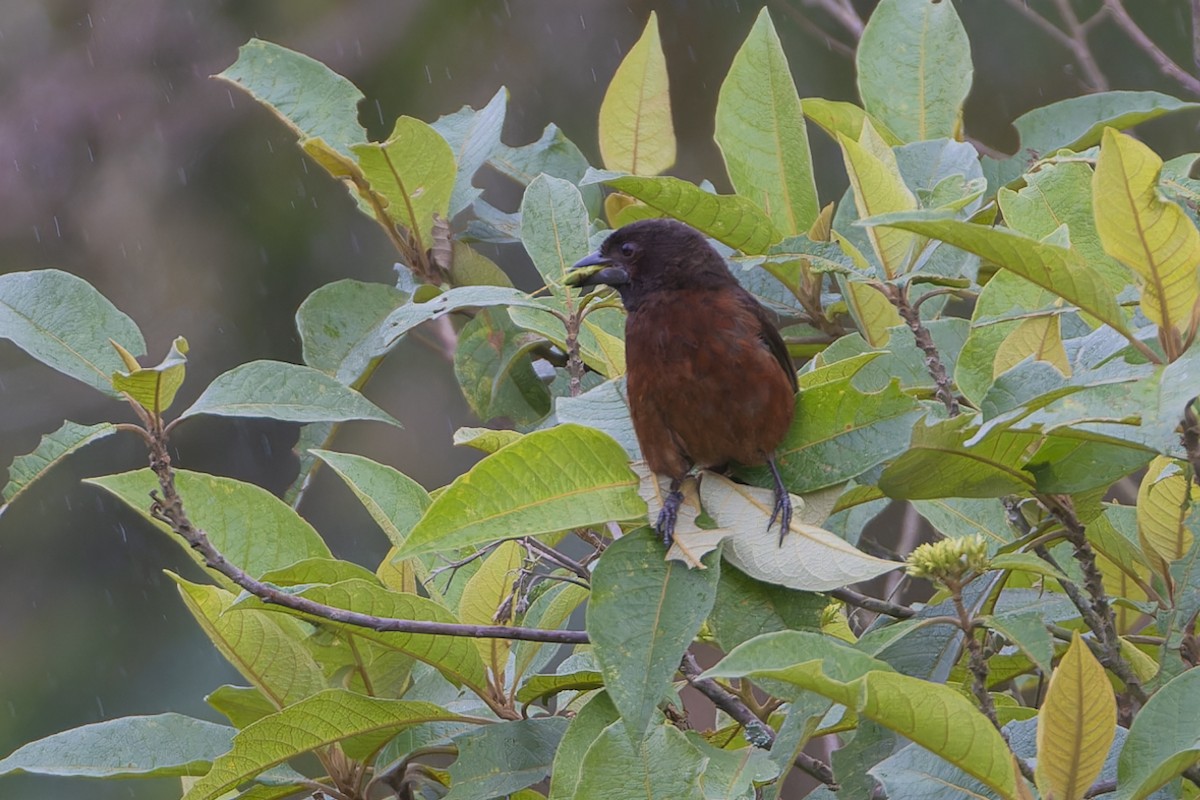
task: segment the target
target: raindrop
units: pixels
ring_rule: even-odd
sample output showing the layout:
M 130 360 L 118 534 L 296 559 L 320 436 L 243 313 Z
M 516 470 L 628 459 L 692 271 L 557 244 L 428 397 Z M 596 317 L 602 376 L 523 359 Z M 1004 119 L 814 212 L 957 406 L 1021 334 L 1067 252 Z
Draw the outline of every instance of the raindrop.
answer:
M 429 65 L 425 65 L 425 71 L 427 78 L 428 83 L 432 84 L 432 78 L 430 69 Z
M 689 44 L 687 49 L 690 60 L 695 64 L 698 60 L 693 46 Z
M 446 76 L 447 80 L 452 80 L 452 76 L 450 70 L 451 69 L 447 66 L 445 69 Z
M 591 73 L 593 81 L 593 83 L 598 83 L 598 79 L 596 74 L 595 67 L 591 68 Z
M 554 32 L 551 24 L 548 20 L 544 26 L 547 33 L 553 36 Z
M 104 717 L 105 715 L 104 707 L 101 698 L 97 695 L 95 698 L 98 710 L 101 717 Z
M 13 163 L 14 171 L 19 174 L 21 172 L 18 160 L 17 159 L 13 159 Z
M 583 14 L 579 15 L 579 19 L 581 27 L 582 30 L 586 30 L 586 23 Z
M 271 444 L 269 438 L 264 434 L 261 438 L 261 443 L 264 455 L 269 459 L 272 455 L 272 449 Z
M 56 238 L 62 239 L 62 235 L 58 217 L 54 214 L 53 219 L 55 230 Z
M 355 254 L 361 254 L 361 244 L 359 239 L 355 233 L 351 231 L 350 236 L 350 242 L 352 249 Z M 1 391 L 4 385 L 0 382 L 0 389 Z
M 182 186 L 187 186 L 188 182 L 186 171 L 184 167 L 180 166 L 177 170 L 177 174 L 180 182 Z
M 87 146 L 88 159 L 91 164 L 95 162 L 94 152 L 89 142 Z
M 123 523 L 118 522 L 118 528 L 123 544 L 128 544 L 128 540 L 127 531 Z
M 94 25 L 92 17 L 89 11 L 86 15 L 87 24 L 90 29 L 94 29 Z
M 231 90 L 227 90 L 227 94 L 231 108 L 235 108 L 234 98 Z
M 118 243 L 123 258 L 128 259 L 128 252 L 124 242 Z
M 273 148 L 273 144 L 269 138 L 266 141 L 267 148 L 269 153 L 273 154 L 274 152 Z
M 363 58 L 363 50 L 361 40 L 356 38 L 354 42 L 355 51 L 357 56 L 361 61 Z
M 33 226 L 33 231 L 35 238 L 36 242 L 40 244 L 41 242 L 40 232 L 37 225 Z
M 39 132 L 40 128 L 39 122 L 37 118 L 33 118 L 32 121 L 33 130 L 35 133 Z
M 302 158 L 300 161 L 304 174 L 307 175 L 308 171 L 307 159 Z
M 374 101 L 377 112 L 378 117 L 381 124 L 386 124 L 383 114 L 382 107 L 380 100 L 377 97 Z
M 267 251 L 264 246 L 260 246 L 259 251 L 260 261 L 265 265 L 269 263 L 269 256 Z

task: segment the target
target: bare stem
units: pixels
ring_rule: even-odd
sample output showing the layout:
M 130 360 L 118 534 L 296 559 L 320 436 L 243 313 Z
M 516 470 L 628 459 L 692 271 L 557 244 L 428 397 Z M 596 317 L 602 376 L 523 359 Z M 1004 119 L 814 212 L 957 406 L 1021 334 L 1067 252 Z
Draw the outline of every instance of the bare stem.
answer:
M 950 417 L 955 417 L 961 413 L 961 408 L 952 388 L 952 384 L 932 337 L 920 318 L 919 308 L 909 303 L 907 286 L 889 286 L 885 293 L 891 301 L 914 335 L 915 342 L 925 355 L 925 365 L 935 384 L 935 395 L 945 406 Z
M 916 613 L 909 607 L 868 596 L 845 587 L 828 592 L 831 596 L 845 603 L 865 610 L 899 619 L 907 619 L 913 617 Z

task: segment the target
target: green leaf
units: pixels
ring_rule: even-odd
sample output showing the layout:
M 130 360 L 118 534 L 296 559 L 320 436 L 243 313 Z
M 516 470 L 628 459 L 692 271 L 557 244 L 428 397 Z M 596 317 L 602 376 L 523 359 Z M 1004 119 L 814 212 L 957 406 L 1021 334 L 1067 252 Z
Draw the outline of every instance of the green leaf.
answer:
M 601 182 L 636 198 L 656 210 L 682 221 L 730 247 L 748 254 L 765 254 L 770 245 L 780 241 L 782 236 L 763 211 L 749 199 L 736 195 L 719 195 L 710 193 L 691 183 L 672 177 L 645 177 L 589 170 L 580 183 L 585 186 Z
M 602 691 L 593 696 L 576 714 L 570 723 L 559 745 L 552 772 L 548 800 L 574 800 L 579 785 L 585 756 L 588 750 L 607 728 L 618 720 L 618 714 L 607 693 Z
M 644 739 L 631 740 L 620 724 L 612 724 L 602 732 L 588 750 L 581 766 L 578 787 L 573 800 L 705 800 L 700 780 L 707 760 L 677 728 L 667 725 L 656 725 Z
M 187 340 L 178 336 L 173 342 L 170 351 L 155 368 L 134 368 L 127 371 L 115 371 L 112 376 L 113 388 L 131 397 L 145 409 L 156 415 L 160 415 L 169 408 L 184 380 L 188 348 Z M 113 345 L 123 356 L 133 357 L 114 341 Z
M 1097 280 L 1077 254 L 1070 250 L 1033 239 L 1003 228 L 996 228 L 945 218 L 896 214 L 869 220 L 870 224 L 893 226 L 935 238 L 976 254 L 1005 268 L 1070 302 L 1122 333 L 1128 331 L 1125 318 L 1108 286 Z
M 257 39 L 252 39 L 240 48 L 237 61 L 216 77 L 238 86 L 279 116 L 302 140 L 318 138 L 345 155 L 350 154 L 350 145 L 366 141 L 366 133 L 357 120 L 357 106 L 364 96 L 350 81 L 329 69 L 326 65 L 309 57 L 275 44 Z
M 903 393 L 894 381 L 878 393 L 863 393 L 853 387 L 853 376 L 803 390 L 798 396 L 792 424 L 776 451 L 776 460 L 785 484 L 791 492 L 803 493 L 842 483 L 903 452 L 912 429 L 922 413 L 916 400 Z
M 353 420 L 375 420 L 400 427 L 399 423 L 360 394 L 327 375 L 313 368 L 281 362 L 262 360 L 241 365 L 217 377 L 179 418 L 204 414 L 239 417 L 263 417 L 292 422 L 337 422 Z
M 768 11 L 764 7 L 743 46 L 736 55 L 720 91 L 716 112 L 716 138 L 736 193 L 752 200 L 770 217 L 775 227 L 786 236 L 808 232 L 819 210 L 804 117 L 786 57 Z
M 424 302 L 409 302 L 396 309 L 388 318 L 382 327 L 384 342 L 389 349 L 401 336 L 422 323 L 437 319 L 449 313 L 466 308 L 479 308 L 496 306 L 544 308 L 541 304 L 524 292 L 514 288 L 497 286 L 463 286 L 450 289 Z
M 358 144 L 351 148 L 372 191 L 385 199 L 388 218 L 413 233 L 418 251 L 423 252 L 433 246 L 431 233 L 435 215 L 446 218 L 456 178 L 455 156 L 446 140 L 428 124 L 408 116 L 400 116 L 391 134 L 385 142 Z
M 315 584 L 330 584 L 356 579 L 378 584 L 378 579 L 374 573 L 355 563 L 332 558 L 312 558 L 302 560 L 283 568 L 269 571 L 262 576 L 261 581 L 280 587 Z
M 408 301 L 408 295 L 390 285 L 343 279 L 320 287 L 310 294 L 296 312 L 296 323 L 301 339 L 304 363 L 329 375 L 348 386 L 357 386 L 369 372 L 373 362 L 388 351 L 381 333 L 389 315 Z
M 929 750 L 914 744 L 910 744 L 871 767 L 868 771 L 880 784 L 890 798 L 920 798 L 924 800 L 937 800 L 990 799 L 995 796 L 986 786 Z
M 81 381 L 113 397 L 120 397 L 111 384 L 111 375 L 125 366 L 122 360 L 109 344 L 110 340 L 120 343 L 135 355 L 144 354 L 145 344 L 141 333 L 133 321 L 84 280 L 68 273 L 52 269 L 0 274 L 0 338 L 9 340 L 32 357 L 61 373 Z
M 725 652 L 759 635 L 789 629 L 820 630 L 824 610 L 829 601 L 821 594 L 791 590 L 755 579 L 731 565 L 723 564 L 715 602 L 708 622 L 717 641 Z
M 864 122 L 869 120 L 872 127 L 888 146 L 894 147 L 905 143 L 878 119 L 872 117 L 860 107 L 850 102 L 829 100 L 821 98 L 806 98 L 801 101 L 803 112 L 807 119 L 822 128 L 835 141 L 839 134 L 857 140 L 864 128 Z
M 459 757 L 449 767 L 452 788 L 445 800 L 472 800 L 508 795 L 539 782 L 549 775 L 558 745 L 568 725 L 568 720 L 562 717 L 550 716 L 498 723 L 455 737 Z
M 1015 540 L 1015 533 L 1008 521 L 1007 514 L 1002 504 L 995 499 L 937 498 L 938 499 L 912 501 L 915 510 L 929 522 L 939 533 L 948 538 L 961 538 L 972 535 L 983 535 L 989 544 L 989 550 L 993 551 Z
M 80 425 L 66 420 L 59 429 L 43 436 L 33 452 L 16 457 L 9 468 L 9 480 L 0 494 L 4 501 L 0 508 L 0 513 L 36 481 L 45 475 L 62 460 L 90 443 L 109 436 L 117 431 L 115 425 L 107 422 L 89 426 Z
M 347 485 L 367 510 L 394 546 L 402 545 L 412 528 L 431 503 L 428 492 L 417 482 L 393 468 L 359 455 L 320 450 L 313 450 L 314 454 L 330 466 Z
M 473 412 L 483 421 L 503 416 L 518 426 L 530 425 L 546 415 L 550 409 L 550 392 L 535 373 L 528 351 L 546 342 L 540 335 L 517 328 L 505 311 L 498 309 L 483 309 L 460 330 L 454 356 L 455 375 Z
M 604 523 L 608 521 L 636 519 L 644 514 L 644 504 L 636 493 L 637 479 L 627 465 L 625 453 L 614 440 L 594 429 L 569 424 L 531 433 L 477 463 L 442 492 L 413 530 L 401 551 L 404 556 L 481 544 L 515 536 L 546 533 Z
M 521 239 L 535 266 L 549 287 L 566 296 L 568 308 L 574 308 L 571 294 L 563 289 L 568 271 L 575 262 L 589 252 L 590 219 L 579 189 L 568 181 L 543 175 L 530 182 L 521 202 Z
M 979 617 L 986 627 L 998 632 L 1018 647 L 1035 663 L 1045 676 L 1051 674 L 1054 651 L 1053 640 L 1046 628 L 1046 619 L 1037 611 L 1023 611 L 1016 613 L 991 616 L 986 615 Z
M 743 747 L 739 749 L 723 749 L 712 744 L 695 731 L 690 731 L 685 734 L 694 747 L 709 758 L 700 779 L 706 800 L 754 800 L 758 796 L 756 787 L 765 782 L 780 776 L 780 770 L 771 762 L 769 752 L 755 747 Z
M 330 551 L 318 533 L 289 506 L 262 488 L 228 478 L 183 470 L 175 470 L 175 483 L 193 524 L 206 532 L 211 543 L 232 563 L 254 576 L 312 557 L 331 558 Z M 124 473 L 89 479 L 85 482 L 101 487 L 123 501 L 175 541 L 203 567 L 203 559 L 166 525 L 149 514 L 149 492 L 160 490 L 157 478 L 148 468 Z M 214 572 L 206 572 L 231 590 L 232 582 Z
M 306 635 L 294 622 L 262 611 L 228 612 L 235 599 L 235 595 L 218 587 L 191 583 L 173 574 L 167 573 L 177 584 L 184 604 L 221 655 L 276 708 L 281 708 L 323 691 L 327 685 L 322 671 L 302 642 L 302 637 Z
M 649 528 L 643 528 L 612 543 L 604 552 L 596 566 L 592 582 L 592 595 L 588 605 L 586 627 L 610 697 L 621 715 L 627 735 L 633 743 L 641 740 L 657 712 L 657 708 L 682 658 L 715 601 L 720 561 L 710 556 L 707 569 L 689 569 L 678 562 L 664 560 L 661 545 Z
M 193 784 L 184 796 L 184 800 L 215 800 L 231 789 L 269 768 L 316 749 L 354 737 L 367 735 L 377 737 L 381 742 L 407 727 L 432 721 L 459 721 L 461 717 L 429 703 L 413 701 L 370 698 L 340 689 L 329 689 L 250 725 L 234 737 L 232 750 L 214 761 L 211 771 Z
M 0 775 L 17 773 L 96 778 L 141 777 L 168 777 L 204 774 L 212 761 L 229 749 L 234 730 L 230 727 L 173 713 L 127 717 L 86 725 L 58 733 L 24 745 L 0 761 Z
M 506 88 L 501 87 L 483 109 L 476 111 L 466 105 L 456 113 L 443 116 L 431 126 L 445 138 L 453 150 L 457 168 L 447 216 L 452 219 L 460 212 L 468 207 L 483 192 L 472 185 L 472 179 L 477 172 L 500 147 L 500 137 L 505 117 L 508 93 Z
M 1185 102 L 1161 93 L 1150 91 L 1113 91 L 1089 94 L 1064 100 L 1029 111 L 1017 118 L 1013 124 L 1020 136 L 1020 152 L 1033 151 L 1039 158 L 1060 149 L 1080 151 L 1100 143 L 1103 131 L 1107 128 L 1123 130 L 1176 111 L 1200 108 L 1200 103 Z
M 586 670 L 567 674 L 541 674 L 533 676 L 520 688 L 516 695 L 517 701 L 524 704 L 532 703 L 546 697 L 566 691 L 588 691 L 604 688 L 603 676 L 597 671 Z
M 525 434 L 510 430 L 498 430 L 481 427 L 463 427 L 455 431 L 452 443 L 456 446 L 468 446 L 485 454 L 491 454 L 520 438 Z
M 615 308 L 594 308 L 585 317 L 579 330 L 577 342 L 581 356 L 586 365 L 604 377 L 616 377 L 625 373 L 624 338 L 624 312 Z M 538 299 L 528 307 L 509 309 L 509 316 L 518 327 L 537 334 L 561 349 L 566 350 L 566 329 L 560 318 L 567 315 L 575 302 L 573 298 L 546 297 Z
M 471 639 L 463 637 L 383 631 L 320 619 L 321 626 L 337 629 L 343 637 L 356 637 L 411 656 L 436 668 L 450 681 L 469 687 L 478 694 L 485 694 L 487 682 L 483 664 Z M 307 587 L 299 595 L 318 603 L 380 617 L 448 623 L 457 623 L 461 621 L 436 602 L 416 595 L 390 591 L 368 581 L 352 580 L 332 585 Z M 318 621 L 314 616 L 280 606 L 263 603 L 255 598 L 239 600 L 238 608 L 256 609 L 260 608 Z
M 1134 719 L 1118 762 L 1118 788 L 1115 800 L 1140 800 L 1200 760 L 1200 670 L 1191 669 L 1172 679 L 1155 693 Z
M 1127 135 L 1108 129 L 1104 133 L 1094 178 L 1096 224 L 1105 252 L 1135 270 L 1142 282 L 1141 310 L 1154 323 L 1182 337 L 1194 322 L 1195 309 L 1200 299 L 1200 277 L 1196 266 L 1200 261 L 1200 233 L 1178 204 L 1161 199 L 1158 188 L 1163 161 L 1145 145 Z
M 1117 296 L 1131 283 L 1130 271 L 1105 253 L 1097 228 L 1092 203 L 1093 171 L 1086 163 L 1077 162 L 1047 163 L 1025 177 L 1026 185 L 1018 191 L 1001 189 L 997 198 L 1006 226 L 1033 238 L 1042 240 L 1054 234 L 1064 224 L 1068 228 L 1071 248 L 1080 254 L 1091 270 L 1095 271 Z M 1017 306 L 1031 312 L 1036 307 Z
M 952 3 L 924 0 L 885 0 L 876 7 L 862 33 L 856 55 L 858 86 L 865 110 L 881 120 L 904 141 L 917 141 L 941 138 L 960 138 L 962 105 L 970 89 L 973 73 L 969 40 Z
M 204 699 L 210 706 L 228 718 L 236 728 L 240 729 L 274 712 L 278 709 L 256 688 L 227 685 L 220 686 Z M 221 752 L 225 752 L 229 749 L 227 745 Z
M 599 113 L 599 143 L 605 168 L 634 174 L 655 175 L 673 166 L 676 154 L 676 141 L 671 115 L 669 89 L 665 59 L 660 40 L 656 14 L 652 11 L 642 35 L 622 60 L 606 91 Z
M 632 462 L 641 459 L 641 451 L 632 427 L 624 378 L 617 378 L 603 383 L 575 397 L 557 397 L 554 402 L 554 419 L 561 423 L 575 423 L 597 429 L 612 437 L 624 448 Z
M 910 448 L 884 470 L 878 481 L 879 488 L 890 497 L 901 499 L 932 499 L 944 497 L 1000 497 L 1036 489 L 1033 477 L 1021 468 L 1041 438 L 1038 434 L 996 431 L 969 448 L 965 444 L 971 417 L 964 415 L 942 422 L 914 427 Z
M 546 126 L 540 138 L 531 144 L 514 148 L 501 144 L 489 160 L 489 165 L 525 187 L 543 173 L 550 176 L 567 180 L 572 183 L 578 183 L 589 167 L 588 161 L 576 145 L 567 138 L 557 126 L 551 124 Z M 591 218 L 599 216 L 601 201 L 599 186 L 584 187 L 582 191 Z

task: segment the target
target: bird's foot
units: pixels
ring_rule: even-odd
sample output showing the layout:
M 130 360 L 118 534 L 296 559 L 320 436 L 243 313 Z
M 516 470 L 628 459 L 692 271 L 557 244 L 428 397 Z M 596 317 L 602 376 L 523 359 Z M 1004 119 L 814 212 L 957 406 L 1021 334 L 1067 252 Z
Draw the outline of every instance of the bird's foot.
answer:
M 767 462 L 774 480 L 775 504 L 767 528 L 775 524 L 776 520 L 780 519 L 780 531 L 779 546 L 782 546 L 785 537 L 790 530 L 792 515 L 792 508 L 790 496 L 784 485 L 773 455 L 768 458 Z
M 655 524 L 655 529 L 659 533 L 666 548 L 670 548 L 674 540 L 674 531 L 679 509 L 684 499 L 681 491 L 673 483 L 673 487 L 666 497 Z

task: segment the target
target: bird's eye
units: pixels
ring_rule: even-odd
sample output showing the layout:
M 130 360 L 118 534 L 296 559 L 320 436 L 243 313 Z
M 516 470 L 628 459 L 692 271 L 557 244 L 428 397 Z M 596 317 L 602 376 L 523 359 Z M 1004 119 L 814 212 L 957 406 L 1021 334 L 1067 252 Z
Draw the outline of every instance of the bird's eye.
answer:
M 621 245 L 620 250 L 623 256 L 627 258 L 631 258 L 636 254 L 638 249 L 636 245 L 631 242 L 626 242 Z

